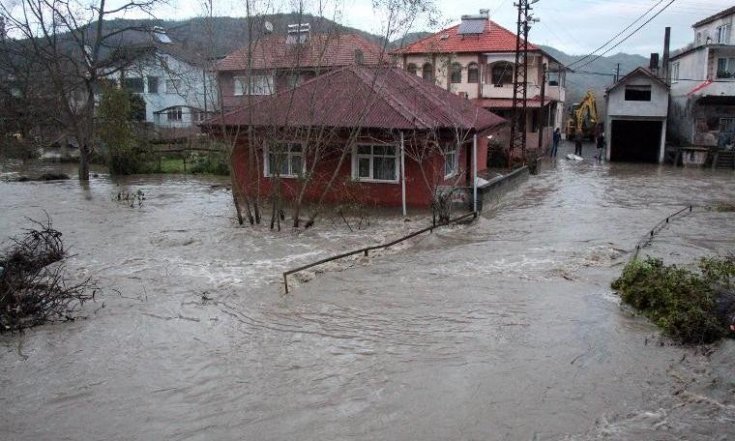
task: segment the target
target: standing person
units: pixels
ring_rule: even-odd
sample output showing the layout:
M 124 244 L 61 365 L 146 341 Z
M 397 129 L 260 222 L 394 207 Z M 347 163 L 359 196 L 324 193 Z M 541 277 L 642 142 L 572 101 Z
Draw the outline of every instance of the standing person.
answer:
M 575 155 L 582 156 L 582 144 L 583 138 L 582 131 L 578 129 L 576 132 L 574 140 L 575 142 Z
M 601 162 L 603 158 L 603 154 L 605 147 L 605 138 L 604 133 L 600 133 L 600 134 L 597 138 L 597 160 Z
M 560 128 L 557 127 L 553 133 L 552 140 L 552 147 L 550 155 L 552 158 L 557 156 L 558 145 L 559 145 L 561 138 Z

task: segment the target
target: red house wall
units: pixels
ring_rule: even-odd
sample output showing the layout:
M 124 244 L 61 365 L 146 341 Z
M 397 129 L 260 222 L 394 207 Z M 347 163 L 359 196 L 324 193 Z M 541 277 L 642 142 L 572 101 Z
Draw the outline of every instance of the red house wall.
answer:
M 352 154 L 347 154 L 332 187 L 325 197 L 324 201 L 330 203 L 358 202 L 367 205 L 402 206 L 402 188 L 400 182 L 369 182 L 352 180 Z M 251 163 L 246 143 L 239 143 L 232 154 L 233 170 L 241 191 L 252 198 L 256 197 L 256 187 L 259 182 L 261 198 L 266 197 L 272 193 L 275 180 L 269 177 L 264 177 L 263 151 L 258 149 L 257 165 Z M 460 174 L 445 181 L 443 176 L 444 166 L 444 158 L 440 155 L 434 155 L 425 161 L 424 166 L 430 184 L 465 186 L 471 184 L 466 180 L 471 172 L 467 160 L 471 150 L 471 144 L 467 144 L 465 148 L 461 149 L 458 157 Z M 421 166 L 415 161 L 406 156 L 405 160 L 406 188 L 406 202 L 409 207 L 429 207 L 432 199 L 431 189 L 427 185 L 422 175 Z M 333 172 L 339 165 L 339 155 L 335 153 L 330 157 L 321 159 L 305 191 L 304 198 L 308 201 L 318 201 Z M 295 178 L 282 177 L 280 181 L 282 193 L 285 199 L 294 199 L 301 190 L 301 182 Z M 478 140 L 478 170 L 485 169 L 487 153 L 486 140 Z M 307 157 L 307 169 L 311 169 L 312 162 Z

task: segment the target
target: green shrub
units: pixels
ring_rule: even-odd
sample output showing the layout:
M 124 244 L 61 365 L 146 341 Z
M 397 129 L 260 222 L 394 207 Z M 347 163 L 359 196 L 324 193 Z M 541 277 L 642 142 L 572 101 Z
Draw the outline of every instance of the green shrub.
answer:
M 673 265 L 669 266 L 664 265 L 662 260 L 648 257 L 644 260 L 633 260 L 625 267 L 621 276 L 613 282 L 612 287 L 618 291 L 623 301 L 639 310 L 673 338 L 683 343 L 710 343 L 727 335 L 728 331 L 729 317 L 734 311 L 718 311 L 718 296 L 733 295 L 725 290 L 732 288 L 732 279 L 735 275 L 735 261 L 732 257 L 723 259 L 701 259 L 699 263 L 700 274 Z
M 229 167 L 228 163 L 225 159 L 223 154 L 210 154 L 205 156 L 200 156 L 195 159 L 190 170 L 192 174 L 202 174 L 229 175 Z

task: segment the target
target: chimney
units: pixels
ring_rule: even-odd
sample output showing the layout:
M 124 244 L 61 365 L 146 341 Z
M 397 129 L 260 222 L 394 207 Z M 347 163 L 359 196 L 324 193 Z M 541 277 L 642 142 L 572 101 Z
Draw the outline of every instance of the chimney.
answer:
M 669 64 L 670 56 L 670 40 L 671 30 L 670 26 L 665 28 L 664 48 L 663 52 L 662 69 L 663 74 L 662 75 L 663 79 L 666 83 L 670 85 L 671 83 Z
M 650 59 L 649 68 L 653 73 L 657 75 L 658 74 L 659 66 L 659 54 L 657 53 L 651 53 Z
M 300 23 L 296 24 L 288 24 L 286 44 L 290 45 L 297 44 L 303 44 L 309 41 L 310 35 L 310 23 Z

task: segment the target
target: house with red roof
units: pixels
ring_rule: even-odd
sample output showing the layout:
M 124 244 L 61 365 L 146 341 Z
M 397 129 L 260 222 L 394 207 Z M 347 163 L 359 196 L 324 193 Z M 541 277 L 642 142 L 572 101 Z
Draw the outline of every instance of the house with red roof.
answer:
M 440 86 L 451 92 L 472 100 L 488 110 L 507 118 L 511 118 L 516 47 L 517 39 L 515 33 L 490 20 L 488 10 L 481 10 L 479 15 L 466 15 L 462 17 L 461 23 L 438 32 L 395 51 L 401 67 L 410 73 Z M 548 144 L 554 127 L 561 127 L 564 110 L 565 92 L 565 66 L 537 46 L 529 43 L 527 108 L 531 109 L 526 120 L 528 147 L 538 146 L 539 133 L 544 133 L 543 143 Z
M 668 66 L 671 85 L 671 103 L 668 123 L 670 140 L 677 144 L 706 146 L 715 149 L 724 150 L 735 145 L 735 38 L 732 34 L 733 19 L 735 21 L 735 6 L 693 23 L 693 42 L 686 47 L 673 52 Z
M 296 86 L 318 75 L 349 65 L 375 65 L 385 58 L 382 48 L 360 35 L 335 31 L 324 33 L 312 34 L 309 23 L 289 25 L 286 34 L 270 33 L 252 41 L 247 45 L 231 53 L 217 63 L 216 69 L 224 108 L 230 110 L 242 105 L 247 105 L 255 98 L 271 95 Z
M 308 201 L 322 203 L 355 203 L 369 206 L 428 207 L 442 195 L 469 202 L 478 179 L 473 179 L 486 168 L 487 149 L 480 146 L 478 139 L 493 135 L 506 124 L 505 120 L 470 101 L 396 67 L 350 65 L 318 76 L 292 89 L 279 92 L 250 106 L 245 106 L 204 123 L 201 129 L 216 136 L 234 139 L 232 167 L 239 196 L 249 201 L 281 200 L 293 205 Z

